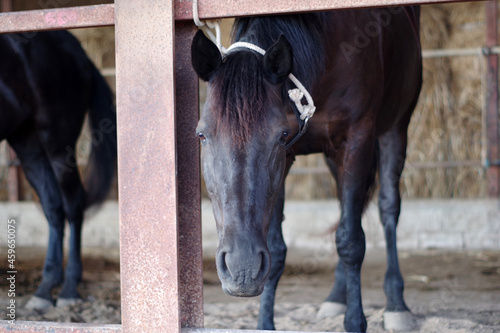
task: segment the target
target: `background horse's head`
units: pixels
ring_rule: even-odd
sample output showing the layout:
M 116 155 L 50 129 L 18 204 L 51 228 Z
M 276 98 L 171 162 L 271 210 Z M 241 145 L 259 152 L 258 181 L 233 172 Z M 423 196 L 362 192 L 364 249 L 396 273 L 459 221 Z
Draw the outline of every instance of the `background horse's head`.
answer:
M 290 44 L 283 36 L 267 50 L 265 56 L 246 49 L 236 49 L 223 58 L 216 46 L 199 30 L 194 39 L 192 46 L 192 58 L 193 66 L 200 78 L 208 82 L 208 89 L 206 101 L 197 130 L 202 146 L 201 160 L 203 173 L 209 195 L 211 199 L 219 236 L 219 246 L 216 256 L 218 274 L 225 292 L 237 296 L 255 296 L 261 293 L 270 271 L 270 255 L 267 245 L 267 234 L 274 205 L 284 178 L 286 163 L 285 144 L 290 132 L 285 113 L 286 105 L 282 96 L 282 85 L 292 70 L 293 56 Z

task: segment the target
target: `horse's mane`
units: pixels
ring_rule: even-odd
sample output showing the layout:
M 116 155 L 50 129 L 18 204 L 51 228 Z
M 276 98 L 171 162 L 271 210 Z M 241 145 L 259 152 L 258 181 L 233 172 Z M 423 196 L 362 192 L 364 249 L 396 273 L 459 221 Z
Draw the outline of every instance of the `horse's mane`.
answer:
M 307 89 L 311 89 L 312 83 L 324 69 L 324 50 L 325 38 L 324 34 L 326 30 L 325 25 L 329 24 L 328 13 L 313 13 L 309 14 L 287 15 L 262 17 L 240 18 L 236 19 L 233 26 L 232 37 L 233 41 L 244 41 L 256 44 L 265 50 L 277 41 L 278 37 L 282 34 L 288 39 L 292 46 L 294 59 L 293 74 L 304 84 Z
M 213 108 L 217 130 L 230 134 L 237 146 L 248 141 L 255 131 L 259 129 L 265 120 L 266 105 L 270 98 L 281 98 L 284 103 L 288 103 L 287 91 L 291 88 L 290 82 L 286 82 L 281 89 L 270 95 L 272 90 L 266 80 L 263 72 L 261 55 L 249 50 L 242 49 L 235 52 L 231 52 L 227 55 L 211 81 L 214 92 Z M 324 56 L 322 38 L 322 27 L 326 21 L 322 14 L 304 14 L 298 15 L 252 18 L 240 18 L 236 20 L 233 29 L 233 40 L 251 42 L 265 49 L 269 48 L 278 38 L 282 33 L 292 45 L 294 54 L 294 61 L 293 74 L 310 90 L 314 81 L 324 69 Z

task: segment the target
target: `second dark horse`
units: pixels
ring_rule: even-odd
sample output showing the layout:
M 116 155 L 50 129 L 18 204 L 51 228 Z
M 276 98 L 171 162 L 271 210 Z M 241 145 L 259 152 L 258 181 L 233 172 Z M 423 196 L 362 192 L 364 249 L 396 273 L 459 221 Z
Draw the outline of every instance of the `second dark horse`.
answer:
M 217 224 L 220 242 L 216 257 L 218 273 L 225 293 L 238 296 L 254 296 L 262 293 L 258 329 L 274 329 L 273 316 L 275 291 L 284 267 L 286 252 L 281 230 L 284 200 L 284 179 L 296 155 L 315 153 L 323 153 L 337 183 L 341 209 L 340 225 L 336 233 L 336 243 L 340 261 L 336 269 L 334 286 L 326 301 L 333 313 L 345 310 L 344 326 L 347 331 L 364 332 L 367 327 L 361 300 L 360 271 L 365 252 L 365 238 L 361 223 L 362 214 L 372 194 L 377 168 L 380 180 L 379 207 L 387 245 L 387 269 L 384 285 L 387 302 L 385 312 L 385 328 L 409 328 L 411 316 L 403 298 L 404 283 L 399 269 L 396 242 L 396 228 L 400 212 L 399 181 L 406 156 L 407 128 L 421 88 L 422 72 L 419 37 L 419 8 L 408 7 L 339 11 L 309 14 L 237 19 L 234 28 L 234 41 L 250 42 L 267 51 L 264 56 L 246 48 L 236 48 L 222 58 L 217 47 L 200 32 L 194 37 L 192 49 L 193 66 L 200 77 L 208 82 L 208 95 L 197 130 L 202 144 L 202 168 Z M 317 108 L 304 135 L 289 149 L 284 148 L 297 129 L 297 118 L 287 93 L 293 86 L 287 78 L 290 73 L 294 74 L 311 94 Z
M 62 31 L 31 34 L 0 35 L 0 140 L 7 139 L 20 160 L 26 177 L 38 195 L 44 212 L 49 224 L 49 240 L 41 284 L 26 306 L 38 309 L 47 308 L 53 304 L 52 290 L 55 286 L 63 284 L 57 300 L 58 306 L 71 303 L 80 298 L 77 288 L 82 276 L 81 247 L 81 233 L 84 209 L 104 200 L 112 182 L 116 158 L 116 116 L 112 94 L 106 82 L 84 52 L 79 43 L 70 33 Z M 89 111 L 92 148 L 87 167 L 84 188 L 79 173 L 76 159 L 75 146 L 80 134 L 87 110 Z M 71 232 L 69 254 L 66 269 L 63 274 L 63 238 L 66 219 L 69 224 Z

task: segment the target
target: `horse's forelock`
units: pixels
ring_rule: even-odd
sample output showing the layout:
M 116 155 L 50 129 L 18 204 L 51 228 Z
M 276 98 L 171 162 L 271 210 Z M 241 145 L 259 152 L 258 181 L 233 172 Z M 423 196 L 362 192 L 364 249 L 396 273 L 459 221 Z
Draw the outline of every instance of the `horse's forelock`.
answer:
M 265 112 L 269 94 L 267 91 L 268 86 L 265 81 L 261 64 L 261 56 L 248 51 L 239 51 L 228 55 L 224 63 L 218 71 L 211 82 L 214 105 L 211 107 L 217 132 L 223 135 L 229 135 L 234 145 L 240 146 L 249 142 L 250 138 L 257 133 L 265 121 Z

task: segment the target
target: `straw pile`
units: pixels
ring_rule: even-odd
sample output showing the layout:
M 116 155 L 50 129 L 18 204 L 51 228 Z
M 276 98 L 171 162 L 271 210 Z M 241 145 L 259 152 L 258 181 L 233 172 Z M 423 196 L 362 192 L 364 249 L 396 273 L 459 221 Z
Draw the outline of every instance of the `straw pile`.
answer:
M 482 110 L 485 100 L 485 94 L 483 81 L 486 71 L 483 55 L 459 57 L 435 58 L 424 59 L 424 83 L 420 99 L 409 129 L 409 141 L 407 167 L 403 175 L 402 190 L 406 197 L 433 198 L 470 198 L 485 197 L 487 188 L 484 169 L 480 165 L 472 167 L 438 168 L 416 169 L 411 164 L 438 161 L 481 161 L 482 137 Z M 482 2 L 426 6 L 422 6 L 421 35 L 423 49 L 483 47 L 485 40 L 484 6 Z

